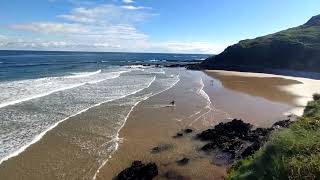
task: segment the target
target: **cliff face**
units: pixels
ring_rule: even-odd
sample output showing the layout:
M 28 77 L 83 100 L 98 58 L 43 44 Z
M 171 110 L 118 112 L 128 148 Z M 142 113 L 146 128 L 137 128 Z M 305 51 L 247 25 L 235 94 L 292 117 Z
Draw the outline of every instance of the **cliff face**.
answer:
M 258 38 L 240 41 L 240 42 L 227 48 L 220 54 L 209 58 L 202 62 L 201 67 L 208 69 L 244 70 L 279 69 L 320 72 L 320 15 L 311 18 L 308 22 L 303 25 Z

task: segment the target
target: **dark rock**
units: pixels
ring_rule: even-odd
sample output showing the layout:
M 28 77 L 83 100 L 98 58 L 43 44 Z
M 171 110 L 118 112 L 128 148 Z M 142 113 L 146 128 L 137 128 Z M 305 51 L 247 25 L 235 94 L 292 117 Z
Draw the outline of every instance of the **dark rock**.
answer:
M 235 139 L 229 142 L 224 143 L 220 145 L 220 149 L 223 151 L 221 152 L 230 153 L 232 158 L 235 158 L 239 153 L 244 146 L 244 143 L 241 141 L 237 139 Z
M 259 150 L 259 148 L 260 148 L 262 144 L 260 142 L 256 142 L 246 148 L 241 154 L 241 157 L 244 158 L 245 158 L 254 154 L 255 151 Z
M 186 165 L 189 161 L 189 159 L 188 158 L 184 158 L 175 162 L 177 163 L 177 164 L 181 166 Z
M 173 148 L 173 145 L 169 144 L 162 144 L 156 147 L 152 148 L 151 153 L 155 154 L 165 151 L 167 151 Z
M 183 136 L 183 134 L 182 133 L 178 133 L 174 136 L 172 137 L 174 138 L 178 138 Z
M 197 64 L 190 64 L 186 66 L 186 69 L 191 70 L 202 70 L 205 68 L 199 63 L 195 63 Z
M 273 124 L 272 128 L 277 129 L 288 128 L 292 123 L 293 122 L 289 119 L 287 120 L 279 121 Z
M 205 145 L 200 149 L 203 151 L 208 152 L 213 150 L 217 148 L 217 144 L 215 143 L 209 143 Z
M 220 153 L 216 153 L 213 158 L 213 162 L 211 162 L 215 165 L 220 166 L 225 166 L 232 163 L 234 159 L 230 153 L 218 152 Z
M 224 136 L 229 138 L 233 138 L 237 137 L 241 138 L 246 136 L 252 127 L 252 125 L 247 123 L 245 123 L 241 120 L 240 120 L 235 119 L 230 122 L 225 123 L 221 123 L 215 126 L 214 129 L 209 129 L 197 135 L 196 137 L 203 141 L 210 141 L 214 139 L 216 139 L 217 136 Z
M 193 131 L 194 130 L 188 128 L 184 130 L 184 133 L 189 134 L 187 133 L 192 133 Z
M 252 142 L 261 142 L 265 141 L 272 131 L 274 129 L 270 128 L 257 128 L 257 129 L 250 131 L 246 137 L 244 139 L 249 141 Z
M 154 163 L 143 164 L 141 161 L 134 161 L 131 166 L 131 167 L 128 168 L 119 173 L 114 179 L 119 180 L 152 180 L 154 177 L 158 175 L 158 169 L 156 164 Z
M 262 146 L 269 136 L 273 130 L 281 128 L 288 128 L 292 121 L 288 120 L 280 121 L 276 123 L 270 128 L 257 128 L 253 130 L 252 129 L 253 126 L 251 124 L 245 123 L 241 120 L 235 119 L 231 121 L 226 123 L 221 123 L 217 125 L 212 129 L 206 130 L 196 135 L 196 138 L 202 141 L 207 141 L 209 142 L 202 147 L 201 146 L 201 150 L 207 152 L 214 152 L 217 157 L 228 157 L 225 162 L 232 162 L 234 159 L 246 157 L 251 155 Z M 225 161 L 220 158 L 220 161 Z
M 169 68 L 178 67 L 183 67 L 187 65 L 179 64 L 171 64 L 169 65 L 164 65 L 164 67 L 171 67 Z

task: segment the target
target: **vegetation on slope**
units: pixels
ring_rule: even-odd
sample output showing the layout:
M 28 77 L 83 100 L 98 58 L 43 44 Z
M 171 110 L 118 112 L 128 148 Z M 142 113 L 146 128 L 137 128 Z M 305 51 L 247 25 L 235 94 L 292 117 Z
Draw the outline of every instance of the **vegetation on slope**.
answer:
M 309 102 L 304 111 L 304 115 L 296 120 L 288 129 L 276 132 L 272 135 L 267 143 L 258 151 L 254 155 L 235 163 L 229 171 L 228 179 L 304 179 L 320 179 L 320 95 L 318 94 L 313 97 L 314 101 Z
M 299 70 L 320 72 L 320 15 L 311 18 L 308 22 L 303 25 L 276 33 L 253 39 L 240 41 L 239 43 L 228 47 L 225 51 L 218 55 L 209 58 L 202 63 L 202 67 L 209 69 L 243 70 L 252 70 L 250 71 L 265 69 L 280 69 Z

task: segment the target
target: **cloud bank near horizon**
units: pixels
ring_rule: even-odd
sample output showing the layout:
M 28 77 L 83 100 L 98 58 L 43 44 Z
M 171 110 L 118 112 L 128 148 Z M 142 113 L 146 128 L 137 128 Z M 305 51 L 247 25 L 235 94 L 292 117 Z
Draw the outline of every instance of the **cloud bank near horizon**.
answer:
M 188 53 L 206 53 L 215 54 L 220 52 L 229 44 L 221 43 L 199 42 L 188 42 L 176 40 L 161 42 L 152 41 L 149 35 L 139 31 L 136 26 L 140 23 L 146 23 L 154 17 L 160 15 L 153 12 L 153 8 L 135 5 L 133 0 L 123 0 L 121 4 L 95 4 L 86 5 L 83 1 L 75 7 L 69 10 L 69 12 L 64 14 L 57 14 L 55 20 L 48 21 L 44 20 L 35 22 L 12 24 L 7 27 L 14 33 L 9 34 L 0 34 L 0 49 L 7 49 L 45 50 L 105 51 L 143 52 L 165 52 Z M 51 3 L 55 3 L 56 0 L 51 0 Z M 77 2 L 73 0 L 73 3 Z

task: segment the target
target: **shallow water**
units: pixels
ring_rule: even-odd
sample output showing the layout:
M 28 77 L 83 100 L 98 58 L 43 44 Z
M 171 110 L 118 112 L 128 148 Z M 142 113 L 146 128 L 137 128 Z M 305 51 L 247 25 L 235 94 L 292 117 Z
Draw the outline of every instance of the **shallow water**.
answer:
M 16 178 L 49 179 L 77 179 L 79 178 L 88 179 L 92 178 L 98 169 L 109 157 L 113 151 L 117 149 L 119 139 L 118 132 L 125 122 L 129 113 L 137 103 L 165 90 L 169 88 L 179 81 L 178 74 L 173 74 L 159 73 L 158 69 L 142 71 L 137 69 L 124 73 L 118 78 L 105 81 L 92 85 L 85 86 L 44 97 L 36 99 L 42 106 L 35 106 L 36 102 L 28 106 L 34 105 L 35 112 L 27 111 L 33 114 L 38 113 L 35 117 L 43 117 L 41 122 L 30 119 L 26 125 L 19 127 L 11 125 L 12 129 L 4 133 L 9 137 L 7 141 L 9 147 L 4 149 L 9 151 L 13 144 L 21 147 L 22 141 L 26 142 L 44 129 L 50 128 L 51 129 L 39 142 L 34 144 L 16 157 L 4 162 L 0 167 L 0 174 L 7 179 Z M 70 117 L 56 127 L 53 130 L 49 127 L 65 117 Z M 17 167 L 17 162 L 22 174 L 13 173 Z M 76 113 L 81 109 L 88 110 L 80 114 Z M 56 116 L 57 111 L 62 116 Z M 24 119 L 29 116 L 23 115 Z M 58 96 L 56 97 L 49 97 L 54 95 Z M 48 122 L 43 120 L 48 118 Z M 26 138 L 21 141 L 21 137 Z M 76 102 L 77 107 L 73 106 Z M 73 113 L 79 114 L 74 116 Z M 57 102 L 53 100 L 57 98 Z M 68 168 L 68 172 L 64 171 Z M 50 170 L 50 174 L 46 173 Z
M 136 63 L 163 64 L 179 61 L 188 61 L 207 56 L 205 55 L 181 55 L 181 57 L 175 57 L 178 55 L 168 54 L 120 53 L 100 53 L 78 52 L 48 52 L 26 51 L 0 51 L 0 60 L 1 58 L 0 70 L 0 164 L 5 160 L 18 154 L 31 144 L 39 140 L 45 133 L 53 128 L 58 124 L 71 117 L 83 112 L 102 103 L 108 102 L 134 94 L 148 87 L 152 83 L 160 82 L 162 77 L 166 77 L 164 70 L 136 65 Z M 175 76 L 168 76 L 167 79 L 170 84 L 170 78 L 178 78 Z M 164 87 L 167 81 L 163 79 Z M 158 82 L 154 82 L 156 78 Z

